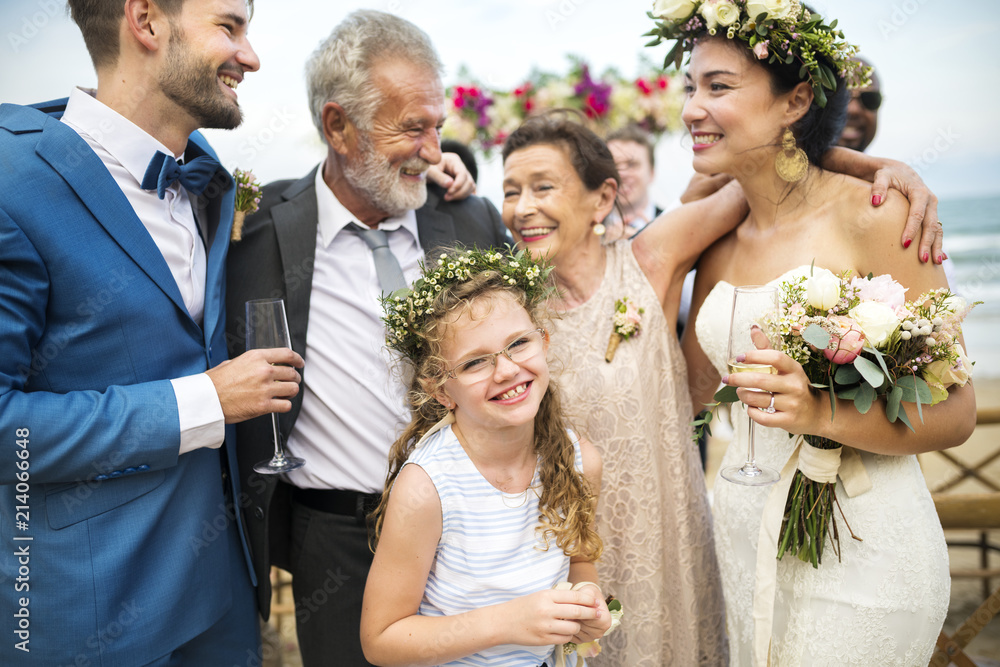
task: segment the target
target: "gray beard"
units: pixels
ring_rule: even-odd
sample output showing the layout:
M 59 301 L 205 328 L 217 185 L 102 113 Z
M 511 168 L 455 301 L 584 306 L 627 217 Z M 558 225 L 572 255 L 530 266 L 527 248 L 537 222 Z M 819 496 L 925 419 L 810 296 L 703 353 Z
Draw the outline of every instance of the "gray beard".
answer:
M 362 194 L 368 203 L 389 217 L 397 217 L 408 211 L 422 207 L 426 201 L 427 191 L 425 182 L 411 186 L 400 180 L 399 168 L 393 168 L 388 159 L 376 151 L 365 133 L 359 131 L 359 160 L 349 161 L 344 165 L 344 176 L 353 189 Z M 418 157 L 405 162 L 402 167 L 417 169 L 427 167 L 426 163 Z

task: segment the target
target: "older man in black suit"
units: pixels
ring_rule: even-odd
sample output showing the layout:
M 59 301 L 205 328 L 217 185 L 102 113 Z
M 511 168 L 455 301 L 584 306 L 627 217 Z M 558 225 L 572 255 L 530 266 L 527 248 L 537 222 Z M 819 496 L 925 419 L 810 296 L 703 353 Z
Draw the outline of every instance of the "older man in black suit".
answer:
M 271 426 L 267 418 L 247 422 L 237 433 L 246 496 L 241 499 L 259 582 L 257 603 L 266 618 L 269 602 L 268 569 L 273 562 L 292 571 L 298 633 L 304 665 L 367 665 L 360 648 L 359 623 L 363 591 L 371 559 L 365 518 L 382 489 L 387 468 L 387 453 L 399 427 L 408 419 L 402 384 L 391 374 L 377 296 L 415 278 L 419 263 L 437 247 L 458 243 L 482 247 L 503 245 L 508 238 L 495 206 L 477 197 L 449 203 L 440 187 L 426 183 L 426 169 L 440 160 L 439 131 L 445 115 L 445 94 L 440 78 L 441 64 L 426 34 L 403 19 L 377 11 L 359 11 L 348 16 L 316 50 L 306 68 L 314 121 L 329 149 L 324 162 L 302 179 L 266 185 L 260 211 L 248 219 L 242 239 L 229 250 L 228 338 L 233 351 L 242 351 L 245 322 L 239 316 L 247 299 L 274 297 L 285 298 L 293 348 L 306 358 L 302 389 L 290 413 L 281 415 L 281 431 L 291 453 L 306 459 L 307 465 L 284 476 L 284 482 L 252 472 L 252 464 L 272 454 Z M 370 239 L 372 229 L 384 234 L 380 240 Z

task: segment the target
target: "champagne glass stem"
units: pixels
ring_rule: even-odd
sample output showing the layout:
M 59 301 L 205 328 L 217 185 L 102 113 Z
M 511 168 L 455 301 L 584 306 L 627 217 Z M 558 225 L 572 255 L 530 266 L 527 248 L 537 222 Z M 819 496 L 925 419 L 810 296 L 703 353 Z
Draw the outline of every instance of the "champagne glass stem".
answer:
M 274 413 L 271 414 L 272 421 L 273 435 L 275 452 L 274 453 L 274 461 L 284 461 L 285 457 L 281 441 L 278 419 L 278 415 Z
M 744 406 L 747 412 L 748 426 L 748 442 L 747 459 L 745 467 L 746 471 L 756 470 L 757 468 L 755 456 L 755 422 L 750 418 L 749 414 L 750 406 Z

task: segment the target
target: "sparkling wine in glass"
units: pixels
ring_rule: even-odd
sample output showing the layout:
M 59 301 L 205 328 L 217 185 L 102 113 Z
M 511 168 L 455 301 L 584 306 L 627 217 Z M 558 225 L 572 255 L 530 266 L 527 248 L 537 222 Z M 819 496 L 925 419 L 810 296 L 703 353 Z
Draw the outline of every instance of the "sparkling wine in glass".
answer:
M 255 349 L 291 348 L 291 345 L 283 299 L 260 299 L 246 301 L 246 350 Z M 277 414 L 271 413 L 274 444 L 274 455 L 270 460 L 260 462 L 254 465 L 254 471 L 264 474 L 274 474 L 288 472 L 305 465 L 304 459 L 285 454 L 282 443 Z
M 757 349 L 751 337 L 751 329 L 756 324 L 766 336 L 776 320 L 779 309 L 778 289 L 773 286 L 745 286 L 736 288 L 734 292 L 727 362 L 730 373 L 748 372 L 776 374 L 776 369 L 769 365 L 737 361 L 737 357 Z M 747 460 L 741 465 L 724 467 L 720 473 L 723 478 L 734 483 L 752 486 L 763 486 L 776 483 L 781 475 L 775 470 L 757 465 L 755 458 L 754 429 L 756 423 L 748 417 Z

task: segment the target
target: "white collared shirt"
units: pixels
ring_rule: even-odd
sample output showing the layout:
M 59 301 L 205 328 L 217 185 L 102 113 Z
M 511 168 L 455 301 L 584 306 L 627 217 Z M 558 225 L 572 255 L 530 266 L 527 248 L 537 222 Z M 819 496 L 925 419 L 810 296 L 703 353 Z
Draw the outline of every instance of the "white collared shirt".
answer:
M 160 251 L 172 274 L 191 317 L 200 324 L 204 308 L 207 258 L 204 244 L 198 231 L 189 197 L 186 191 L 176 182 L 166 189 L 164 199 L 160 201 L 156 191 L 142 190 L 140 185 L 150 160 L 157 151 L 172 154 L 162 143 L 81 88 L 75 88 L 70 94 L 62 121 L 81 136 L 105 165 Z M 224 416 L 214 384 L 206 374 L 171 380 L 177 400 L 181 427 L 181 454 L 200 447 L 218 448 L 224 440 Z
M 385 332 L 378 298 L 381 293 L 371 250 L 359 235 L 343 228 L 352 221 L 362 225 L 338 200 L 322 178 L 324 164 L 320 164 L 316 177 L 318 216 L 317 243 L 309 307 L 302 408 L 288 441 L 288 451 L 307 460 L 307 465 L 286 475 L 289 482 L 301 488 L 333 488 L 366 492 L 382 491 L 387 470 L 389 448 L 409 419 L 404 390 L 393 356 L 385 346 Z M 377 226 L 388 234 L 389 245 L 409 284 L 419 276 L 419 262 L 423 260 L 414 210 L 401 216 L 387 219 Z

